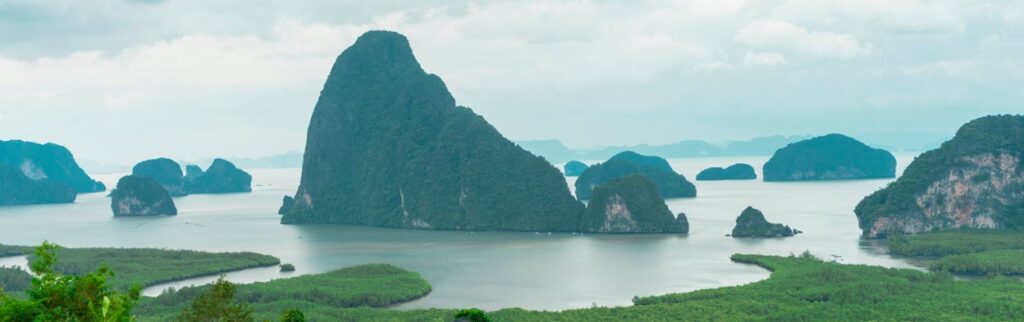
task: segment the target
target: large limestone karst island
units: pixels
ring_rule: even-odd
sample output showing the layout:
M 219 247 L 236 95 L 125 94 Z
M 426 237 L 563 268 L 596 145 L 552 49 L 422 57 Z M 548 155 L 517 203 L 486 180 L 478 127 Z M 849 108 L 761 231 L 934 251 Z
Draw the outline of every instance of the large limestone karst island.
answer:
M 63 146 L 51 143 L 43 144 L 18 140 L 0 141 L 0 165 L 5 165 L 23 173 L 28 178 L 35 181 L 47 181 L 53 183 L 67 184 L 77 193 L 101 192 L 106 190 L 104 184 L 91 178 L 79 167 L 70 151 Z
M 187 165 L 184 176 L 181 167 L 177 162 L 167 158 L 158 158 L 141 162 L 133 167 L 133 175 L 149 177 L 164 187 L 172 197 L 177 197 L 192 194 L 211 194 L 245 192 L 251 192 L 251 186 L 252 178 L 250 174 L 238 168 L 232 163 L 226 160 L 218 158 L 213 161 L 206 171 L 195 165 Z
M 170 194 L 163 186 L 151 177 L 136 175 L 128 175 L 119 180 L 115 189 L 111 191 L 111 208 L 114 216 L 147 216 L 176 215 L 177 211 Z
M 1024 156 L 1024 115 L 999 115 L 979 118 L 962 126 L 953 138 L 934 150 L 921 154 L 906 169 L 899 179 L 862 200 L 854 209 L 864 236 L 870 238 L 883 237 L 890 234 L 908 234 L 964 227 L 975 228 L 1024 228 Z
M 696 196 L 696 187 L 683 176 L 675 172 L 665 159 L 655 156 L 648 156 L 629 151 L 625 151 L 615 155 L 606 162 L 593 165 L 585 170 L 579 177 L 575 183 L 576 195 L 581 201 L 589 199 L 592 191 L 595 187 L 619 178 L 634 174 L 639 174 L 654 182 L 663 198 L 683 198 Z
M 331 70 L 314 110 L 309 126 L 300 185 L 290 207 L 283 207 L 282 223 L 329 223 L 429 229 L 552 231 L 575 231 L 579 229 L 584 206 L 571 196 L 561 172 L 542 158 L 531 154 L 505 138 L 481 117 L 465 107 L 458 106 L 441 79 L 424 71 L 415 58 L 406 38 L 398 33 L 383 31 L 370 31 L 361 36 L 339 56 Z
M 640 174 L 628 175 L 600 185 L 594 189 L 586 211 L 583 230 L 587 232 L 610 233 L 688 233 L 689 225 L 685 214 L 673 215 L 665 203 L 654 183 Z
M 157 158 L 143 161 L 135 165 L 132 170 L 132 175 L 149 177 L 164 187 L 171 196 L 182 196 L 187 195 L 184 185 L 182 169 L 178 163 L 168 158 Z
M 252 176 L 246 172 L 238 168 L 232 163 L 223 159 L 217 158 L 211 164 L 206 171 L 202 171 L 198 166 L 190 165 L 186 167 L 186 175 L 184 179 L 185 190 L 190 194 L 207 194 L 230 193 L 251 192 L 251 188 Z
M 71 203 L 75 201 L 76 197 L 76 192 L 70 185 L 46 180 L 35 180 L 27 176 L 19 169 L 4 164 L 0 164 L 0 206 L 7 205 L 45 204 L 56 203 Z
M 778 150 L 763 166 L 763 173 L 764 181 L 838 180 L 853 179 L 891 178 L 895 177 L 896 160 L 891 153 L 882 149 L 873 148 L 857 140 L 841 134 L 830 134 L 790 144 Z

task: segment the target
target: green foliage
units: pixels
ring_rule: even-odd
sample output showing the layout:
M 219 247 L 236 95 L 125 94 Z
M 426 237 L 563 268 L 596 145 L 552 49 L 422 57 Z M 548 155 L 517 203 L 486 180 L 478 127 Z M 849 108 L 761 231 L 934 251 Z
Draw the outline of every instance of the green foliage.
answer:
M 832 262 L 824 262 L 811 256 L 783 257 L 752 255 L 733 255 L 734 261 L 762 266 L 773 272 L 769 279 L 741 286 L 701 290 L 692 292 L 637 298 L 633 307 L 592 308 L 550 312 L 529 311 L 518 309 L 508 309 L 491 312 L 490 316 L 497 321 L 957 321 L 980 320 L 1019 320 L 1024 318 L 1024 307 L 1017 305 L 1024 297 L 1024 283 L 1002 278 L 968 282 L 955 280 L 951 275 L 943 273 L 930 273 L 907 269 L 894 269 L 861 265 L 845 265 Z
M 463 309 L 458 311 L 455 315 L 455 322 L 491 322 L 492 320 L 487 316 L 485 312 L 479 309 L 473 308 L 468 309 Z
M 372 31 L 363 35 L 337 59 L 321 92 L 310 122 L 301 181 L 292 208 L 285 207 L 282 223 L 329 223 L 429 229 L 478 230 L 572 231 L 578 228 L 583 206 L 571 196 L 560 171 L 542 158 L 532 155 L 504 137 L 483 118 L 467 108 L 458 106 L 440 78 L 425 72 L 417 62 L 405 37 L 394 32 Z
M 912 256 L 941 257 L 930 265 L 931 269 L 961 274 L 980 275 L 1024 275 L 1024 232 L 1012 230 L 968 229 L 955 230 L 911 235 L 896 235 L 888 237 L 890 253 L 897 255 Z
M 598 186 L 616 179 L 631 175 L 638 174 L 643 176 L 654 183 L 663 198 L 683 198 L 696 196 L 696 187 L 683 176 L 675 172 L 670 166 L 667 161 L 659 157 L 642 155 L 629 151 L 625 151 L 614 156 L 605 162 L 596 164 L 588 168 L 580 175 L 575 184 L 577 198 L 584 200 L 590 199 L 592 191 Z
M 107 281 L 114 275 L 109 269 L 103 267 L 93 272 L 82 275 L 64 275 L 54 270 L 53 266 L 56 262 L 56 252 L 58 246 L 44 242 L 36 251 L 30 266 L 32 270 L 38 277 L 33 278 L 31 287 L 27 290 L 25 299 L 14 298 L 0 294 L 0 321 L 10 322 L 47 321 L 115 322 L 133 321 L 132 310 L 139 298 L 140 290 L 136 287 L 124 293 L 115 290 Z
M 770 159 L 763 166 L 764 181 L 832 180 L 843 179 L 890 178 L 895 176 L 896 161 L 893 155 L 887 151 L 870 147 L 857 140 L 841 134 L 830 134 L 790 144 L 776 151 Z
M 280 267 L 280 271 L 283 272 L 290 272 L 295 271 L 295 267 L 293 264 L 287 263 L 285 264 L 281 264 Z
M 0 244 L 0 257 L 16 256 L 21 255 L 27 255 L 33 253 L 34 249 L 33 247 L 25 246 L 20 246 L 6 245 Z
M 167 189 L 159 183 L 148 176 L 136 175 L 128 175 L 119 179 L 115 189 L 111 191 L 111 210 L 115 216 L 165 215 L 177 215 L 177 209 Z
M 235 297 L 239 303 L 248 303 L 257 319 L 277 319 L 283 311 L 295 309 L 302 310 L 310 320 L 321 321 L 333 320 L 324 314 L 324 310 L 365 306 L 380 307 L 411 300 L 424 296 L 430 292 L 431 286 L 419 274 L 389 265 L 378 264 L 351 267 L 323 274 L 307 275 L 258 283 L 239 285 Z M 136 311 L 142 316 L 150 317 L 154 320 L 166 320 L 201 294 L 208 293 L 211 285 L 190 287 L 163 294 L 155 298 L 143 300 Z
M 923 221 L 927 219 L 919 210 L 915 197 L 925 192 L 932 183 L 948 175 L 950 170 L 963 165 L 962 157 L 991 153 L 996 154 L 1005 153 L 1024 158 L 1024 115 L 994 115 L 971 120 L 960 128 L 953 139 L 942 144 L 940 148 L 926 152 L 915 158 L 897 181 L 863 199 L 855 209 L 862 231 L 869 229 L 879 217 L 912 217 Z M 975 182 L 985 178 L 974 177 Z M 1019 172 L 1023 169 L 1013 169 Z
M 947 231 L 909 235 L 893 235 L 888 237 L 888 242 L 890 253 L 895 255 L 937 257 L 952 255 L 976 253 L 993 250 L 1018 249 L 1024 249 L 1024 233 L 1019 231 L 984 229 L 960 229 Z
M 585 214 L 583 231 L 609 233 L 688 233 L 688 225 L 682 225 L 686 222 L 684 214 L 682 220 L 678 220 L 669 209 L 662 198 L 655 184 L 642 175 L 635 174 L 616 179 L 598 186 L 594 190 Z M 620 203 L 625 205 L 628 216 L 621 214 L 607 214 L 610 205 Z
M 959 274 L 984 275 L 1024 275 L 1024 249 L 1009 249 L 1005 250 L 994 250 L 968 254 L 946 256 L 933 263 L 930 267 L 934 270 L 941 270 Z
M 998 278 L 975 281 L 958 281 L 947 273 L 930 273 L 907 269 L 895 269 L 861 265 L 846 265 L 823 261 L 807 254 L 794 257 L 782 257 L 751 255 L 735 255 L 731 258 L 737 262 L 758 265 L 773 272 L 769 279 L 745 285 L 666 295 L 636 298 L 634 307 L 600 307 L 553 312 L 524 310 L 515 308 L 499 310 L 486 314 L 495 321 L 866 321 L 956 321 L 979 320 L 1024 320 L 1024 307 L 1016 304 L 1024 299 L 1024 283 L 1009 279 Z M 364 309 L 323 309 L 320 314 L 327 320 L 409 321 L 453 321 L 460 312 L 444 310 L 415 310 L 407 311 Z
M 184 310 L 178 318 L 179 321 L 186 322 L 216 321 L 229 322 L 241 322 L 254 321 L 252 310 L 246 303 L 240 303 L 235 301 L 236 286 L 229 282 L 225 281 L 223 275 L 219 279 L 194 299 L 189 307 Z
M 27 289 L 31 286 L 32 276 L 27 272 L 26 272 L 19 267 L 0 267 L 0 291 L 15 293 L 21 292 Z
M 293 309 L 289 310 L 282 314 L 280 321 L 283 322 L 305 322 L 306 320 L 305 314 L 298 310 Z
M 56 271 L 66 274 L 83 274 L 97 267 L 104 266 L 119 274 L 110 283 L 120 289 L 127 289 L 134 284 L 139 284 L 144 287 L 156 284 L 201 276 L 205 276 L 249 268 L 277 265 L 281 260 L 272 256 L 248 252 L 224 253 L 214 253 L 186 250 L 142 249 L 96 248 L 66 248 L 55 251 L 61 260 L 52 266 Z

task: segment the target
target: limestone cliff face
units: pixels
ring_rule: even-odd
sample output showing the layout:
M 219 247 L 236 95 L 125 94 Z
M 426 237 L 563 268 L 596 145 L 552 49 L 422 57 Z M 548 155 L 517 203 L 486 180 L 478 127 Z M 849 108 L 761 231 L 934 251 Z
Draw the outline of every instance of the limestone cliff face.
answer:
M 931 183 L 923 193 L 916 195 L 914 199 L 918 210 L 899 215 L 879 217 L 865 234 L 868 237 L 877 237 L 888 232 L 917 233 L 940 229 L 967 227 L 972 228 L 1002 228 L 1007 205 L 1012 205 L 1024 199 L 1024 172 L 1021 172 L 1021 157 L 1005 153 L 993 154 L 992 153 L 962 157 L 958 166 L 949 170 L 943 178 Z
M 600 185 L 594 189 L 584 220 L 584 231 L 602 233 L 688 233 L 688 221 L 683 213 L 678 216 L 673 215 L 662 199 L 656 185 L 644 176 L 638 175 L 631 175 Z
M 56 184 L 67 184 L 78 193 L 85 193 L 105 191 L 106 187 L 102 183 L 92 179 L 79 167 L 71 152 L 63 146 L 51 143 L 43 144 L 17 140 L 4 141 L 0 139 L 0 165 L 5 165 L 19 170 L 29 179 L 36 181 L 45 181 Z
M 862 200 L 855 210 L 865 237 L 876 238 L 896 233 L 907 234 L 964 227 L 973 228 L 1024 228 L 1024 165 L 1020 162 L 1024 154 L 1024 116 L 1003 115 L 985 117 L 965 124 L 953 139 L 934 150 L 918 156 L 897 181 Z
M 162 185 L 150 177 L 138 175 L 130 175 L 121 178 L 118 182 L 117 186 L 111 193 L 111 207 L 112 211 L 115 216 L 144 216 L 177 215 L 177 210 L 169 193 Z
M 41 204 L 56 203 L 72 203 L 76 198 L 76 193 L 73 187 L 67 184 L 60 182 L 55 182 L 40 178 L 31 176 L 31 172 L 26 173 L 23 169 L 19 169 L 2 164 L 0 164 L 0 206 L 9 205 Z

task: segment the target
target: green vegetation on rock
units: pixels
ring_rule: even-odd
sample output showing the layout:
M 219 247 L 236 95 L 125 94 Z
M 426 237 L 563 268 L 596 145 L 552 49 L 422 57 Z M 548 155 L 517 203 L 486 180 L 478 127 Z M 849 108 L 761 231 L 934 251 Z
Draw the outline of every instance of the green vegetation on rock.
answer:
M 576 177 L 582 174 L 588 167 L 585 163 L 575 160 L 573 160 L 566 163 L 563 167 L 564 172 L 565 176 L 570 177 Z
M 763 166 L 764 181 L 838 180 L 851 179 L 890 178 L 895 177 L 896 160 L 892 154 L 887 151 L 870 147 L 857 140 L 841 134 L 830 134 L 790 144 L 778 150 Z
M 45 180 L 50 182 L 66 184 L 78 193 L 100 192 L 105 190 L 103 183 L 93 180 L 79 167 L 70 151 L 63 146 L 51 143 L 41 144 L 17 140 L 4 141 L 0 139 L 0 165 L 5 165 L 20 171 L 32 180 Z
M 1024 115 L 997 115 L 983 117 L 966 123 L 957 132 L 954 138 L 942 144 L 940 148 L 919 155 L 906 169 L 899 179 L 862 200 L 854 210 L 865 237 L 873 238 L 902 233 L 908 234 L 964 227 L 975 228 L 1024 228 L 1024 161 Z
M 599 163 L 589 167 L 580 175 L 575 184 L 577 198 L 584 200 L 589 199 L 593 190 L 600 185 L 619 178 L 635 174 L 644 176 L 655 184 L 663 198 L 675 198 L 696 197 L 696 187 L 684 177 L 673 170 L 666 160 L 658 157 L 640 155 L 634 152 L 626 151 L 616 155 L 604 163 Z
M 542 158 L 531 154 L 505 138 L 483 118 L 465 107 L 458 106 L 441 79 L 424 71 L 416 60 L 406 38 L 398 33 L 383 31 L 370 31 L 361 36 L 337 58 L 316 105 L 309 125 L 301 181 L 291 207 L 286 207 L 281 223 L 325 223 L 427 229 L 547 231 L 572 231 L 578 229 L 584 206 L 571 196 L 561 172 Z
M 144 216 L 177 215 L 177 209 L 167 190 L 160 184 L 149 176 L 130 175 L 121 178 L 118 182 L 116 187 L 111 193 L 111 208 L 114 216 Z
M 757 209 L 747 206 L 736 220 L 736 224 L 731 234 L 732 237 L 750 237 L 759 238 L 782 237 L 787 237 L 792 236 L 799 232 L 783 224 L 771 223 L 766 220 L 762 212 Z
M 689 228 L 687 220 L 684 214 L 680 214 L 678 218 L 671 212 L 660 195 L 657 186 L 642 175 L 635 174 L 616 179 L 598 186 L 594 189 L 585 214 L 583 231 L 603 233 L 687 233 Z
M 148 177 L 152 179 L 164 187 L 171 196 L 183 196 L 187 194 L 185 190 L 182 170 L 180 165 L 176 162 L 168 158 L 157 158 L 143 161 L 135 165 L 132 169 L 132 175 Z
M 7 205 L 45 204 L 58 203 L 71 203 L 75 201 L 77 194 L 73 187 L 68 184 L 46 180 L 34 180 L 28 177 L 20 170 L 5 164 L 0 164 L 0 206 Z
M 188 193 L 196 194 L 231 193 L 250 192 L 252 179 L 251 175 L 244 171 L 238 168 L 232 163 L 226 160 L 218 158 L 213 161 L 206 171 L 199 170 L 198 167 L 190 166 L 185 182 L 185 188 Z
M 728 180 L 752 180 L 757 178 L 754 168 L 748 164 L 742 163 L 737 163 L 726 168 L 714 167 L 709 168 L 702 171 L 696 176 L 696 180 L 701 181 Z

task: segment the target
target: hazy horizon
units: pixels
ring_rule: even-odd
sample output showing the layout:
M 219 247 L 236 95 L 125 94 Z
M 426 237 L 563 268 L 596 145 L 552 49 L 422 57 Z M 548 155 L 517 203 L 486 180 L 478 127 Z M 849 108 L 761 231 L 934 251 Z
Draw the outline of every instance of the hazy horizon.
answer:
M 986 1 L 843 1 L 826 6 L 816 1 L 641 1 L 627 4 L 608 1 L 414 1 L 358 2 L 354 1 L 268 2 L 262 6 L 240 6 L 222 2 L 176 1 L 123 1 L 77 2 L 0 0 L 0 119 L 0 138 L 64 144 L 81 160 L 126 164 L 163 155 L 180 161 L 218 157 L 256 157 L 303 150 L 307 125 L 317 96 L 336 56 L 366 30 L 385 29 L 406 34 L 423 69 L 442 77 L 459 104 L 471 107 L 511 140 L 557 139 L 574 148 L 640 144 L 659 145 L 687 139 L 719 142 L 774 135 L 817 135 L 836 132 L 874 142 L 888 138 L 949 138 L 962 123 L 987 114 L 1022 113 L 1024 69 L 1013 54 L 1023 52 L 1024 4 Z

